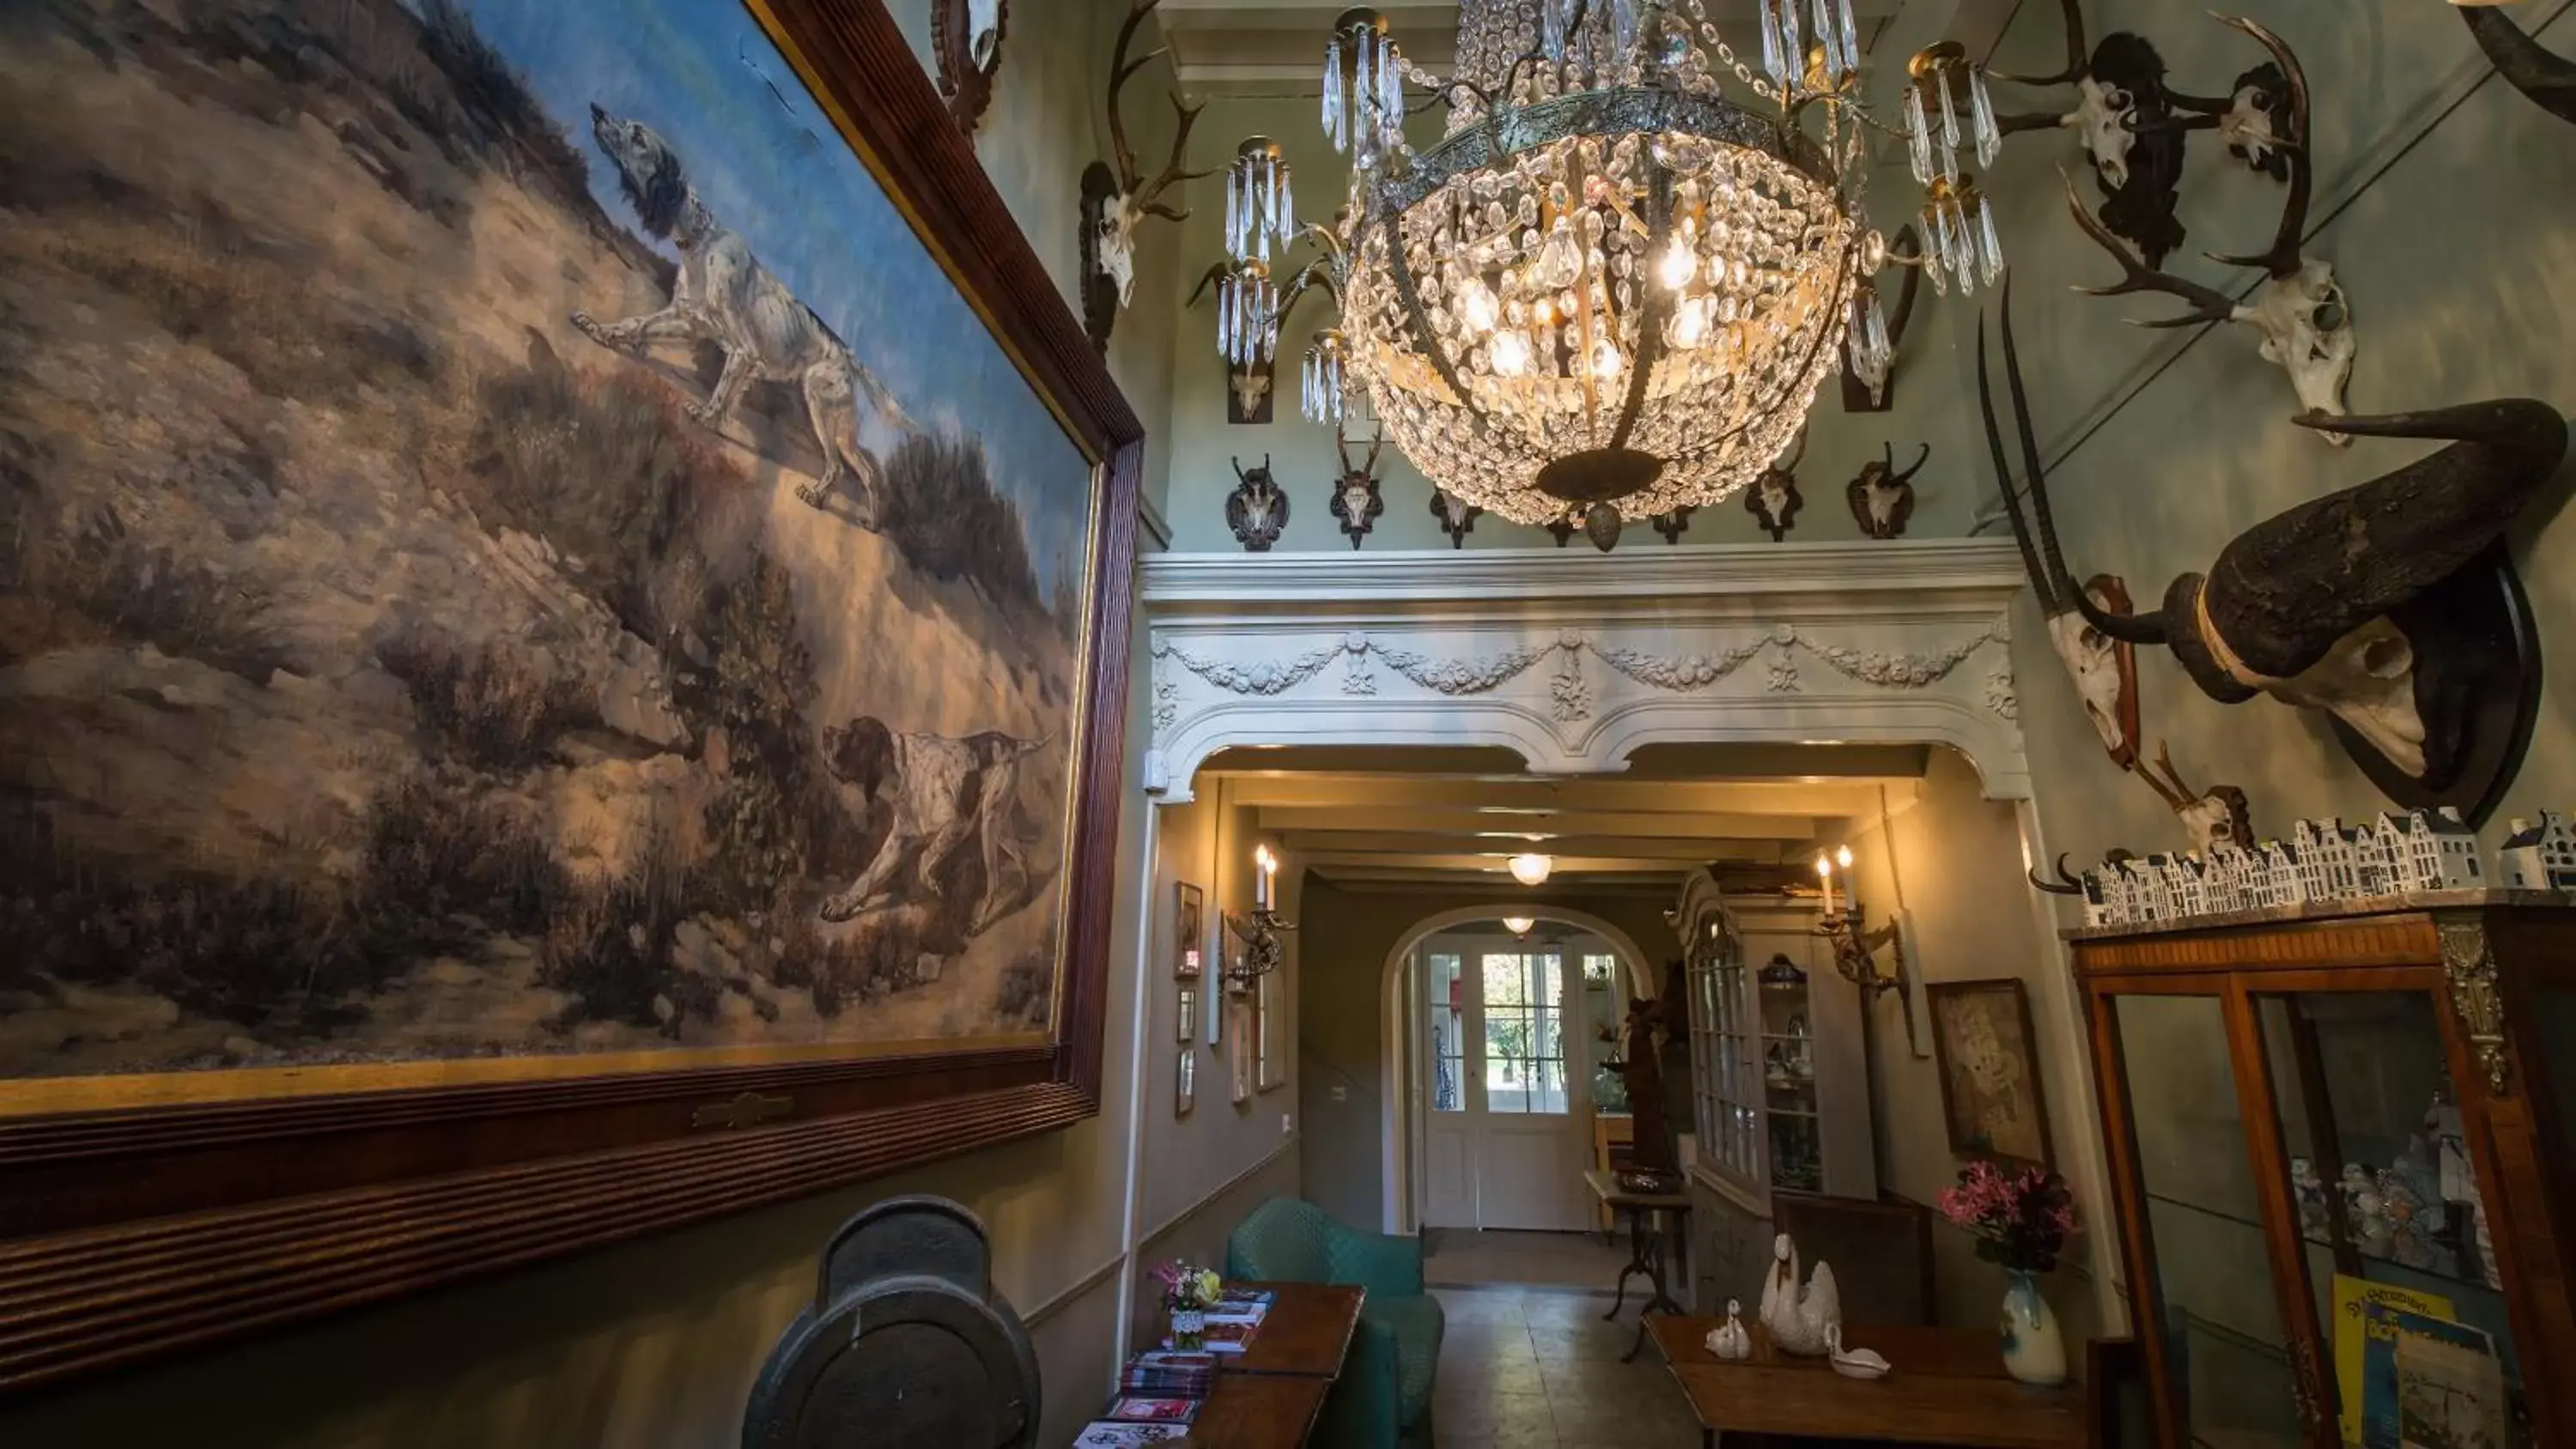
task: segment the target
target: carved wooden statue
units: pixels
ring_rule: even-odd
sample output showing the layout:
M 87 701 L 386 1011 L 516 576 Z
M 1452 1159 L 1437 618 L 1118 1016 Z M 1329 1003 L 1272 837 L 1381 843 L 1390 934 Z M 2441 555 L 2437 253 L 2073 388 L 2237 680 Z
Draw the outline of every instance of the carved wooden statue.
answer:
M 1600 1038 L 1619 1044 L 1618 1057 L 1604 1064 L 1621 1078 L 1631 1107 L 1633 1136 L 1632 1163 L 1635 1171 L 1671 1173 L 1678 1170 L 1674 1133 L 1667 1107 L 1658 1032 L 1663 1012 L 1656 1002 L 1633 997 L 1624 1024 L 1624 1036 L 1616 1036 L 1605 1027 Z

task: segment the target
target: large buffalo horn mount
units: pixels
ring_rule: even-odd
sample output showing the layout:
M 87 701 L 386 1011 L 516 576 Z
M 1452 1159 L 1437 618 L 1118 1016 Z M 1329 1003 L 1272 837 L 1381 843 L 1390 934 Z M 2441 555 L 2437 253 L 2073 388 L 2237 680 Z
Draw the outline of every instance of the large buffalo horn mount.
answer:
M 2262 695 L 2332 715 L 2345 750 L 2384 793 L 2407 806 L 2454 804 L 2474 821 L 2493 805 L 2520 762 L 2540 679 L 2526 609 L 2498 544 L 2507 526 L 2553 476 L 2566 450 L 2566 422 L 2552 407 L 2532 399 L 2507 399 L 2367 418 L 2301 414 L 2300 425 L 2357 436 L 2447 440 L 2451 445 L 2379 478 L 2314 499 L 2249 528 L 2224 547 L 2208 570 L 2176 577 L 2159 609 L 2138 614 L 2107 611 L 2074 585 L 2058 541 L 2011 330 L 2008 281 L 2002 305 L 2002 349 L 2028 493 L 2027 512 L 2017 498 L 1994 407 L 1982 318 L 1978 354 L 1980 400 L 1998 486 L 2044 609 L 2070 604 L 2101 633 L 2138 645 L 2165 644 L 2204 693 L 2229 704 Z
M 2576 64 L 2549 51 L 2495 7 L 2497 0 L 2452 0 L 2476 42 L 2508 84 L 2562 120 L 2576 123 Z

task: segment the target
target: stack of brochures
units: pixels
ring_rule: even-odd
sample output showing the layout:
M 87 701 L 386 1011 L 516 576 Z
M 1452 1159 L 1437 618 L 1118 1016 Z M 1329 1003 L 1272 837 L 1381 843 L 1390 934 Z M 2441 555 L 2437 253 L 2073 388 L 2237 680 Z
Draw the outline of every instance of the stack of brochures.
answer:
M 2456 1320 L 2454 1304 L 2444 1296 L 2336 1275 L 2334 1345 L 2344 1442 L 2356 1449 L 2459 1449 L 2506 1444 L 2510 1410 L 2504 1369 L 2491 1334 Z
M 1223 1291 L 1219 1303 L 1205 1313 L 1205 1348 L 1212 1353 L 1235 1356 L 1246 1351 L 1259 1327 L 1275 1300 L 1274 1291 L 1228 1287 Z
M 1205 1398 L 1214 1385 L 1218 1359 L 1211 1353 L 1162 1350 L 1143 1353 L 1126 1366 L 1120 1384 L 1129 1393 L 1166 1397 Z

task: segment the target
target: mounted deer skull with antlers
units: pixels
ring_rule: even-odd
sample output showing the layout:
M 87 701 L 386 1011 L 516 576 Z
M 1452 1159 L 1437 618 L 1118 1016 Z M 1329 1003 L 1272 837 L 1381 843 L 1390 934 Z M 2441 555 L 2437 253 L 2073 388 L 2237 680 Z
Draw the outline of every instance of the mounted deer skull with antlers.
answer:
M 2526 32 L 2495 7 L 2515 0 L 2452 0 L 2477 43 L 2506 82 L 2561 120 L 2576 122 L 2576 64 L 2544 49 Z
M 2183 780 L 2171 762 L 2169 748 L 2160 741 L 2156 762 L 2138 767 L 2137 773 L 2182 822 L 2193 838 L 2193 848 L 2204 853 L 2223 843 L 2250 850 L 2255 845 L 2247 796 L 2239 786 L 2219 785 L 2204 793 L 2193 790 Z
M 1191 214 L 1187 208 L 1175 208 L 1160 198 L 1174 185 L 1215 173 L 1183 170 L 1189 136 L 1203 107 L 1185 107 L 1176 93 L 1169 96 L 1177 118 L 1169 160 L 1152 178 L 1144 177 L 1125 133 L 1120 92 L 1134 73 L 1169 50 L 1164 46 L 1132 60 L 1128 57 L 1135 33 L 1160 0 L 1134 0 L 1118 33 L 1113 54 L 1107 110 L 1115 167 L 1096 161 L 1083 173 L 1082 188 L 1086 326 L 1095 344 L 1105 348 L 1117 312 L 1131 303 L 1134 283 L 1136 227 L 1149 215 L 1180 223 Z
M 1916 503 L 1911 479 L 1928 463 L 1929 445 L 1924 444 L 1916 462 L 1899 474 L 1893 463 L 1892 444 L 1883 444 L 1884 461 L 1869 462 L 1847 485 L 1847 499 L 1855 520 L 1866 537 L 1876 540 L 1889 540 L 1901 537 Z
M 2456 782 L 2482 724 L 2471 704 L 2506 648 L 2467 625 L 2446 586 L 2468 575 L 2530 498 L 2549 482 L 2566 450 L 2565 420 L 2544 402 L 2510 399 L 2376 417 L 2298 416 L 2299 425 L 2354 435 L 2450 440 L 2450 446 L 2375 480 L 2326 495 L 2253 526 L 2228 543 L 2207 573 L 2182 573 L 2168 588 L 2162 608 L 2142 614 L 2111 613 L 2074 588 L 2059 545 L 2011 333 L 2007 281 L 2001 335 L 2030 505 L 2027 516 L 2013 487 L 1987 373 L 1984 328 L 1979 343 L 1980 398 L 1993 465 L 2026 567 L 2043 599 L 2070 601 L 2088 624 L 2114 640 L 2167 647 L 2203 692 L 2228 704 L 2267 694 L 2287 704 L 2329 712 L 2352 733 L 2346 749 L 2371 752 L 2395 774 L 2432 791 Z
M 2217 289 L 2170 274 L 2146 264 L 2084 210 L 2068 180 L 2068 202 L 2078 225 L 2122 265 L 2125 280 L 2108 287 L 2078 289 L 2099 297 L 2160 291 L 2192 303 L 2191 310 L 2178 316 L 2131 321 L 2133 325 L 2163 329 L 2231 321 L 2246 324 L 2259 333 L 2262 358 L 2286 369 L 2305 412 L 2340 416 L 2345 412 L 2343 397 L 2356 350 L 2349 305 L 2329 262 L 2302 256 L 2301 243 L 2311 196 L 2313 170 L 2307 85 L 2297 59 L 2279 37 L 2255 21 L 2221 16 L 2222 22 L 2252 35 L 2270 50 L 2289 83 L 2289 122 L 2278 143 L 2289 167 L 2288 194 L 2272 245 L 2260 255 L 2211 257 L 2228 265 L 2262 267 L 2266 277 L 2243 303 Z M 2319 432 L 2327 442 L 2341 447 L 2350 443 L 2340 430 Z
M 1803 504 L 1803 499 L 1797 487 L 1795 473 L 1807 445 L 1808 429 L 1801 428 L 1786 457 L 1767 467 L 1744 493 L 1745 506 L 1774 542 L 1783 542 Z
M 1995 124 L 2002 135 L 2060 129 L 2074 130 L 2105 194 L 2101 220 L 2116 234 L 2130 239 L 2157 262 L 2183 239 L 2184 230 L 2173 214 L 2184 158 L 2184 125 L 2175 122 L 2161 55 L 2141 36 L 2125 32 L 2111 34 L 2088 53 L 2078 0 L 2061 0 L 2067 48 L 2065 68 L 2048 76 L 1991 72 L 1993 79 L 2036 87 L 2073 86 L 2076 100 L 2073 110 L 1999 114 Z
M 1370 440 L 1364 460 L 1354 465 L 1345 433 L 1336 427 L 1336 447 L 1341 469 L 1329 509 L 1355 550 L 1383 511 L 1380 482 L 1375 473 L 1384 438 L 1382 431 Z

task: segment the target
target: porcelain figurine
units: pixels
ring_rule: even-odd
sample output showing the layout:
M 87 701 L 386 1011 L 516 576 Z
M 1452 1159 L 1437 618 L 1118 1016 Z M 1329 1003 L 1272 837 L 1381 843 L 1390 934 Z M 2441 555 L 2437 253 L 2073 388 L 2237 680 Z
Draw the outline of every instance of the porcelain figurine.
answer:
M 2326 1186 L 2309 1158 L 2292 1157 L 2291 1174 L 2303 1238 L 2311 1241 L 2325 1242 L 2330 1240 L 2331 1232 Z
M 2362 1251 L 2373 1256 L 2389 1256 L 2393 1246 L 2394 1229 L 2385 1209 L 2385 1204 L 2368 1169 L 2360 1163 L 2347 1163 L 2340 1184 L 2344 1195 L 2348 1226 Z
M 1752 1352 L 1749 1332 L 1740 1320 L 1740 1300 L 1728 1299 L 1725 1322 L 1706 1337 L 1706 1345 L 1711 1354 L 1722 1361 L 1736 1362 L 1749 1358 Z
M 1841 1339 L 1841 1324 L 1835 1323 L 1828 1328 L 1829 1363 L 1835 1372 L 1847 1377 L 1864 1380 L 1873 1380 L 1885 1377 L 1893 1367 L 1881 1354 L 1869 1349 L 1845 1349 Z
M 1775 1347 L 1788 1354 L 1809 1357 L 1822 1356 L 1830 1352 L 1828 1334 L 1840 1325 L 1839 1293 L 1829 1264 L 1818 1261 L 1802 1290 L 1799 1256 L 1788 1234 L 1778 1234 L 1774 1243 L 1774 1263 L 1766 1279 L 1759 1315 Z

